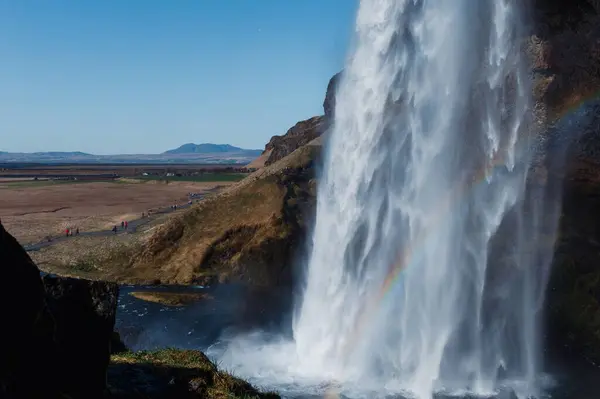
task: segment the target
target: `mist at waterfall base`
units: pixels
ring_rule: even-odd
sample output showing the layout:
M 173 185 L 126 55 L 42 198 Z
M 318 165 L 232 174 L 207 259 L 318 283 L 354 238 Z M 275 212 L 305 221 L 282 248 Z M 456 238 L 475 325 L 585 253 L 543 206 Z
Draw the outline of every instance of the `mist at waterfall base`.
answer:
M 337 92 L 334 125 L 328 139 L 317 201 L 317 216 L 305 276 L 305 286 L 293 322 L 292 338 L 259 333 L 224 338 L 208 351 L 221 365 L 253 383 L 295 397 L 326 394 L 368 398 L 398 396 L 426 399 L 438 395 L 543 397 L 546 379 L 542 371 L 539 323 L 557 223 L 560 183 L 530 182 L 532 165 L 550 166 L 534 128 L 526 63 L 518 49 L 523 27 L 518 1 L 465 0 L 447 1 L 362 0 L 357 14 L 355 42 Z

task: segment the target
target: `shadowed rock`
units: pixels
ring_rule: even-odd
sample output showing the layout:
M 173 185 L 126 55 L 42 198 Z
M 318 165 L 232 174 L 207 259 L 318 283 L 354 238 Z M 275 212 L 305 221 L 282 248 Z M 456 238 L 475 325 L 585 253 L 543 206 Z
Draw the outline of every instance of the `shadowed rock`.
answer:
M 115 318 L 118 293 L 118 287 L 114 284 L 48 276 L 40 277 L 40 272 L 19 243 L 0 224 L 0 262 L 4 285 L 0 291 L 0 304 L 3 320 L 3 338 L 0 342 L 0 392 L 3 398 L 99 398 L 103 396 L 106 385 L 106 372 L 110 356 L 110 348 Z
M 47 303 L 56 323 L 55 336 L 56 344 L 62 360 L 61 374 L 65 376 L 63 383 L 65 391 L 76 397 L 92 397 L 96 393 L 102 393 L 106 386 L 106 371 L 110 360 L 112 335 L 115 323 L 117 302 L 119 290 L 116 284 L 111 283 L 65 278 L 54 277 L 46 275 L 43 279 L 46 290 Z
M 0 313 L 2 317 L 2 338 L 0 342 L 0 398 L 58 398 L 57 373 L 54 364 L 58 359 L 54 338 L 54 322 L 47 308 L 44 288 L 38 269 L 18 242 L 0 225 L 0 270 L 2 274 L 2 286 L 0 290 Z

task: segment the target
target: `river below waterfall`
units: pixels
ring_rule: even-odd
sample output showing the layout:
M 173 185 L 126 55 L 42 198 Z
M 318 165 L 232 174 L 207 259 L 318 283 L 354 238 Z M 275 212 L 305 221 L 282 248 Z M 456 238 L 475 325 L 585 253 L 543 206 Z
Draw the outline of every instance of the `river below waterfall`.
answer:
M 233 285 L 214 287 L 188 286 L 122 286 L 118 306 L 116 328 L 126 345 L 133 350 L 141 350 L 168 347 L 203 350 L 215 359 L 222 358 L 222 349 L 228 345 L 227 337 L 238 336 L 244 332 L 250 337 L 253 331 L 260 331 L 261 340 L 270 335 L 264 332 L 280 333 L 283 329 L 284 336 L 290 336 L 287 319 L 281 316 L 286 308 L 284 300 L 274 300 L 275 296 L 272 292 L 252 290 Z M 548 390 L 543 398 L 564 399 L 600 399 L 600 369 L 577 360 L 555 355 L 547 361 L 547 380 Z M 278 391 L 285 398 L 305 399 L 321 398 L 330 393 L 325 385 L 291 380 L 284 383 L 278 378 L 270 378 L 268 372 L 261 372 L 257 363 L 256 375 L 240 375 L 262 389 Z M 212 298 L 181 306 L 167 306 L 138 299 L 130 295 L 131 292 L 146 292 L 207 293 Z M 344 392 L 335 398 L 379 398 L 360 392 Z M 495 396 L 500 399 L 513 397 L 508 392 Z M 390 395 L 385 398 L 402 398 L 396 395 Z M 264 350 L 268 351 L 269 343 L 265 342 Z M 282 337 L 279 333 L 272 337 Z M 461 396 L 468 399 L 472 396 Z

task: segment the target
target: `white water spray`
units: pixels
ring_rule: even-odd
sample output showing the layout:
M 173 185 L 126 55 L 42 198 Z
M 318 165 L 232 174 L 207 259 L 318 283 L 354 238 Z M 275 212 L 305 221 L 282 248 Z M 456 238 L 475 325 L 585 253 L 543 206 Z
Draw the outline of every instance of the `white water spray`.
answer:
M 530 89 L 517 42 L 521 27 L 517 0 L 363 0 L 359 6 L 355 49 L 342 76 L 337 95 L 334 127 L 328 142 L 324 172 L 319 186 L 317 216 L 303 298 L 294 321 L 294 343 L 274 349 L 262 348 L 260 356 L 279 357 L 274 375 L 287 373 L 375 390 L 399 392 L 425 399 L 437 392 L 471 392 L 490 395 L 510 381 L 525 395 L 535 395 L 538 360 L 536 317 L 542 302 L 549 260 L 540 246 L 539 203 L 526 196 L 526 181 L 531 155 L 527 120 Z M 260 368 L 254 351 L 250 360 Z

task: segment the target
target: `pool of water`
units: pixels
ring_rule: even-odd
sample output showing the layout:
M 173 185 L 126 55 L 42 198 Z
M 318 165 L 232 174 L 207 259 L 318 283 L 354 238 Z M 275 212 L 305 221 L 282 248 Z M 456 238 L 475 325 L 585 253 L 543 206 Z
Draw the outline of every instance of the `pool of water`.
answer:
M 295 377 L 293 372 L 286 372 L 290 365 L 270 363 L 267 359 L 277 357 L 284 362 L 290 361 L 284 350 L 290 350 L 289 356 L 293 356 L 291 346 L 290 319 L 284 316 L 289 313 L 290 304 L 281 293 L 261 290 L 251 290 L 241 286 L 230 285 L 214 287 L 190 286 L 183 287 L 163 286 L 122 286 L 118 307 L 116 328 L 126 345 L 133 350 L 152 349 L 170 346 L 181 348 L 202 350 L 228 370 L 248 380 L 260 388 L 277 391 L 287 398 L 302 399 L 324 398 L 347 399 L 404 398 L 396 392 L 384 392 L 365 389 L 365 386 L 337 386 L 334 382 L 312 381 Z M 547 356 L 547 372 L 542 378 L 547 392 L 539 399 L 600 399 L 600 369 L 578 359 L 555 353 Z M 182 307 L 166 306 L 137 299 L 128 294 L 135 291 L 165 292 L 201 292 L 211 297 Z M 241 336 L 254 337 L 255 343 L 247 346 L 247 352 L 238 351 L 228 360 L 225 354 L 231 338 Z M 499 399 L 514 399 L 518 397 L 508 388 L 492 397 Z M 437 398 L 476 398 L 465 394 L 438 394 Z
M 216 342 L 224 334 L 234 334 L 258 328 L 262 330 L 281 330 L 284 322 L 283 314 L 287 313 L 285 308 L 289 304 L 280 293 L 247 288 L 235 285 L 223 285 L 216 287 L 190 286 L 121 286 L 117 315 L 116 328 L 125 344 L 133 350 L 161 348 L 168 346 L 189 349 L 204 349 Z M 208 294 L 209 298 L 181 307 L 167 306 L 138 299 L 128 294 L 135 292 L 200 292 Z

